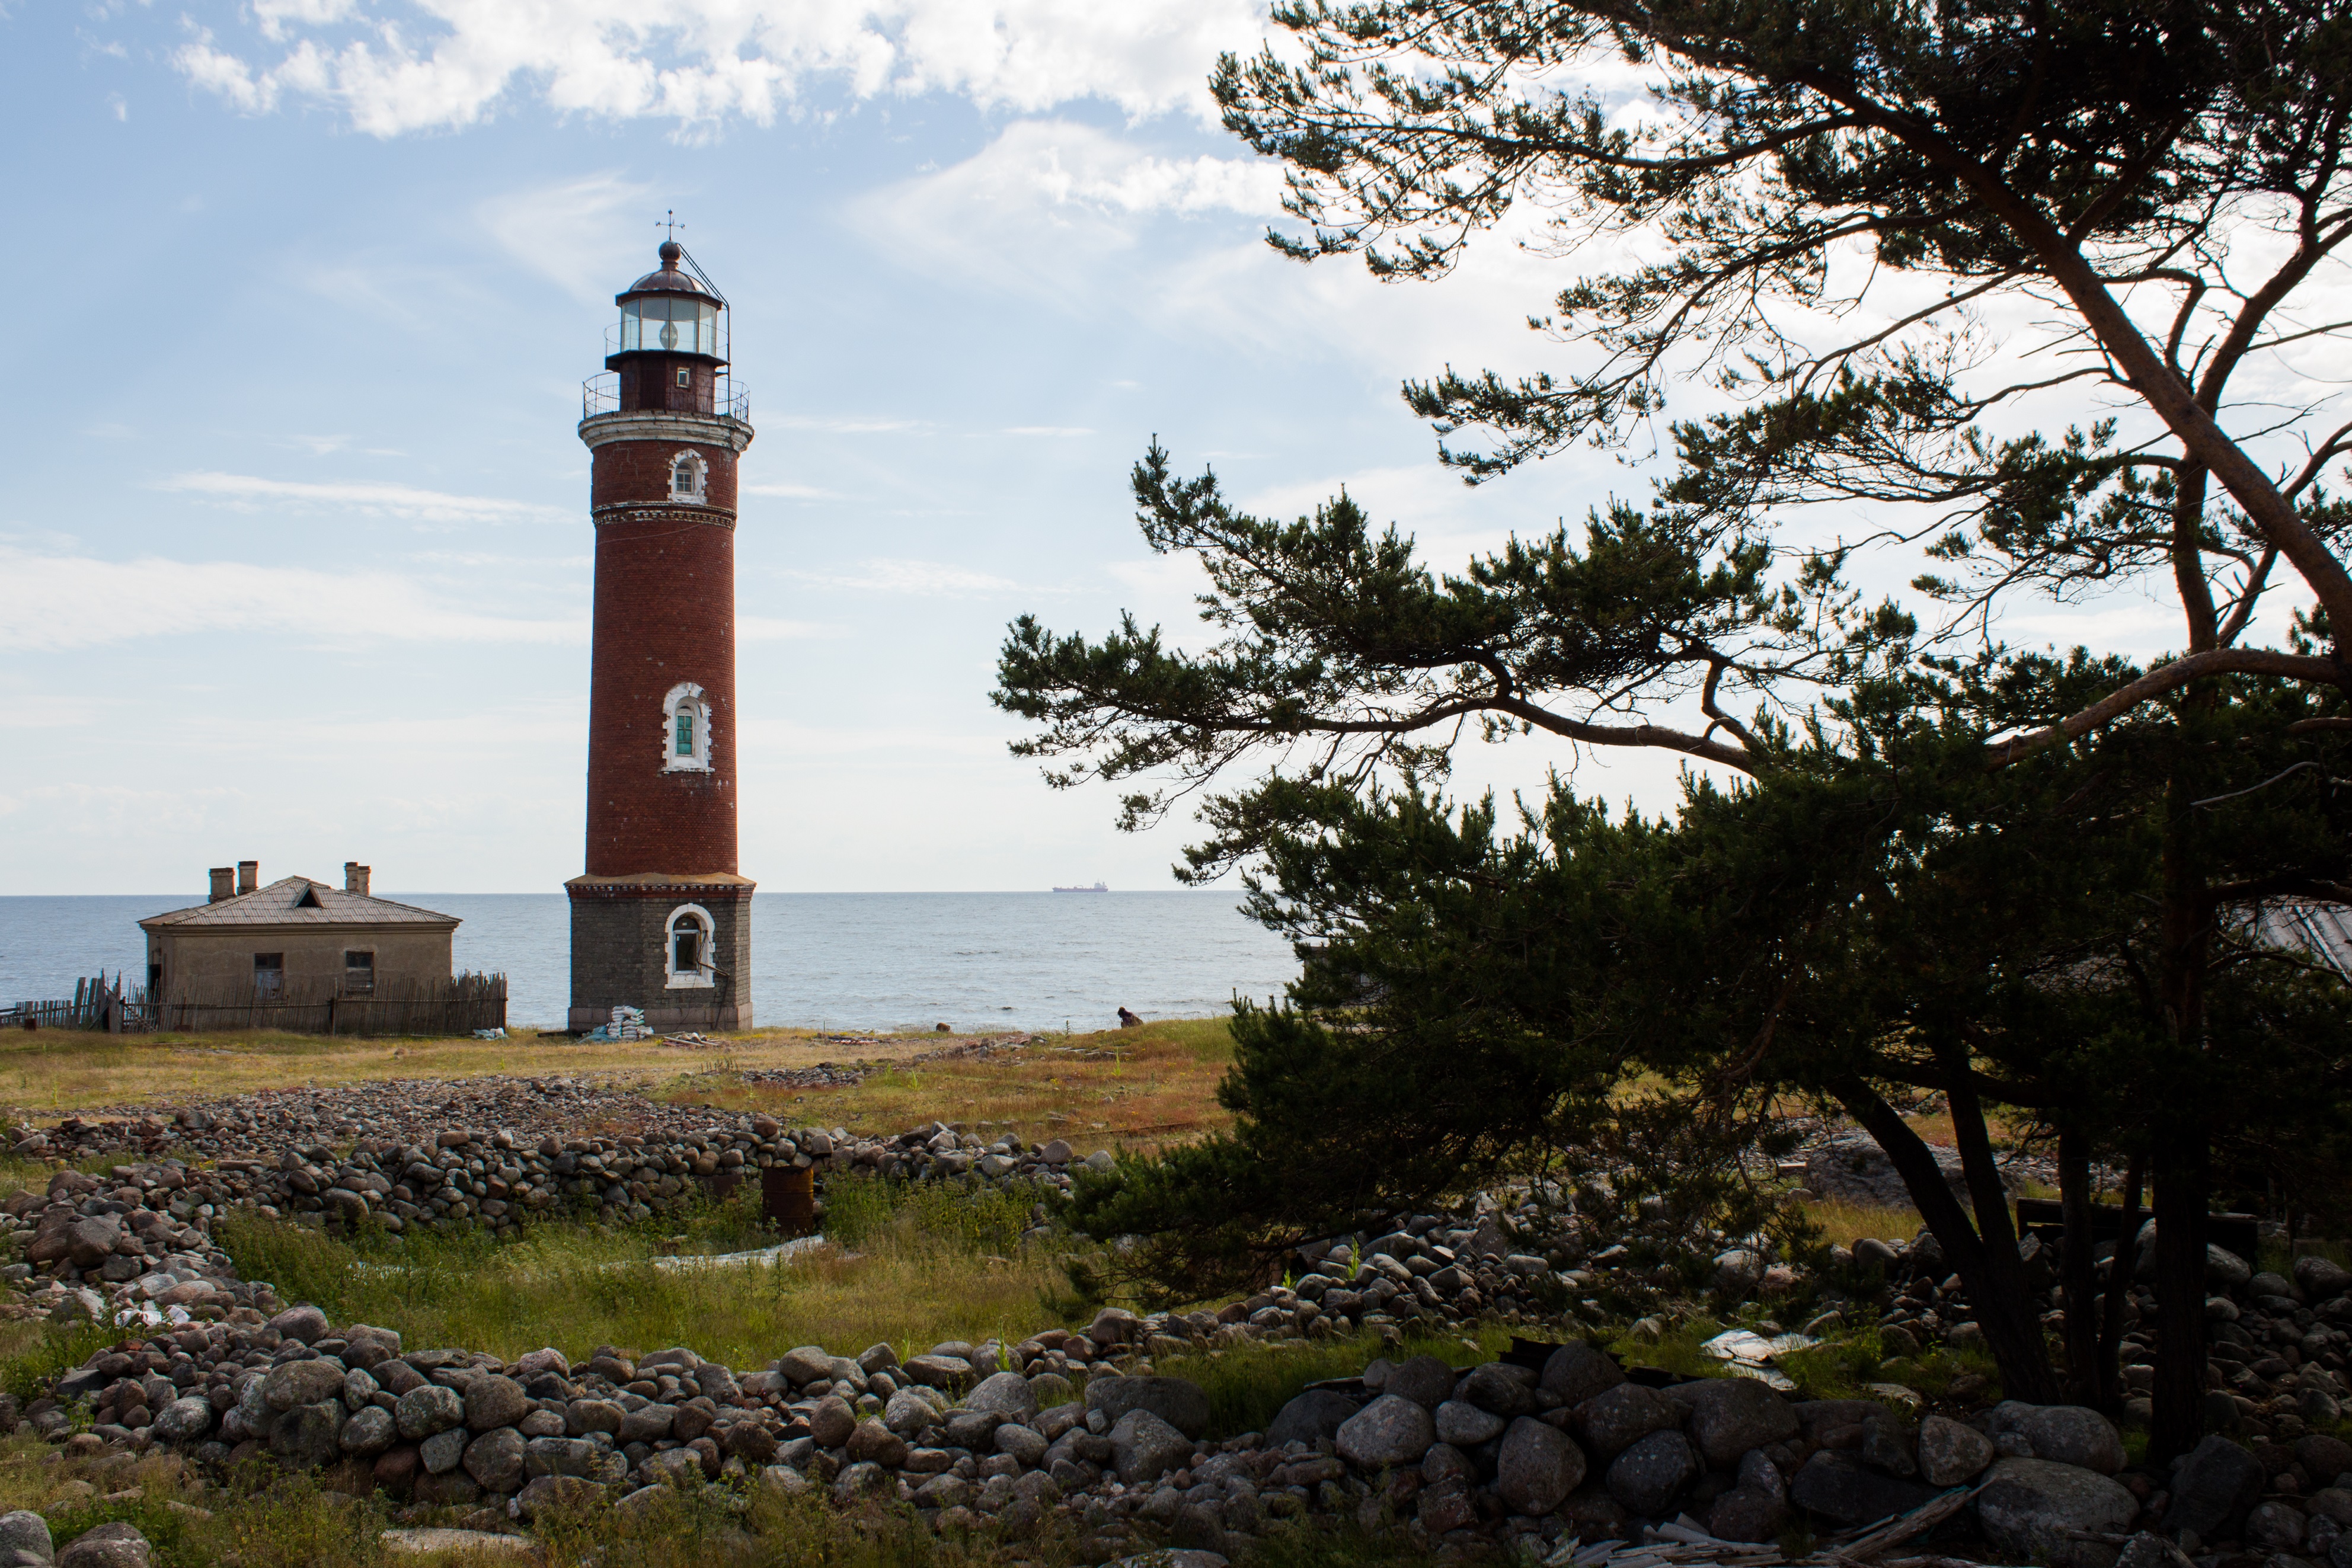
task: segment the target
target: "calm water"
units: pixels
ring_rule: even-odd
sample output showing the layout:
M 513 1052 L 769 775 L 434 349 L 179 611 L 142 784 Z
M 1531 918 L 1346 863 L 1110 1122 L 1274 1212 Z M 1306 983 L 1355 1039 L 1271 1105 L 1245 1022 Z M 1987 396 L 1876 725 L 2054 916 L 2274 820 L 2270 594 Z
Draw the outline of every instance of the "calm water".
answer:
M 756 894 L 753 905 L 754 1015 L 761 1024 L 839 1028 L 1019 1027 L 1111 1027 L 1122 1004 L 1149 1019 L 1223 1013 L 1234 993 L 1259 999 L 1278 992 L 1297 968 L 1286 943 L 1236 913 L 1234 891 L 1085 894 Z M 0 897 L 0 1003 L 70 997 L 75 978 L 104 969 L 142 976 L 145 947 L 136 920 L 198 901 L 161 896 Z M 512 1023 L 561 1026 L 568 1001 L 568 905 L 563 894 L 385 894 L 462 918 L 454 946 L 457 967 L 508 974 Z

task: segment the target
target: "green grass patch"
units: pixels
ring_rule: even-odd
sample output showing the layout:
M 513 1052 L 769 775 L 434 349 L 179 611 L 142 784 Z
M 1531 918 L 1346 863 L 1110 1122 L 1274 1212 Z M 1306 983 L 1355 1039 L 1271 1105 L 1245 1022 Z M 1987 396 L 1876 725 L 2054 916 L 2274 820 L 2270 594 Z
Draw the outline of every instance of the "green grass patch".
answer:
M 1370 1333 L 1313 1342 L 1292 1348 L 1252 1343 L 1191 1354 L 1156 1358 L 1156 1373 L 1190 1379 L 1208 1395 L 1211 1414 L 1208 1436 L 1220 1439 L 1265 1429 L 1282 1407 L 1313 1382 L 1357 1376 L 1370 1361 L 1384 1354 L 1397 1362 L 1423 1354 L 1434 1354 L 1461 1368 L 1496 1359 L 1510 1345 L 1509 1329 L 1487 1325 L 1473 1335 L 1408 1335 L 1399 1350 L 1385 1351 L 1378 1335 Z
M 1727 1363 L 1702 1351 L 1701 1344 L 1725 1332 L 1727 1325 L 1711 1317 L 1695 1317 L 1669 1326 L 1654 1342 L 1637 1337 L 1629 1330 L 1622 1331 L 1606 1345 L 1625 1366 L 1650 1366 L 1684 1379 L 1723 1376 L 1727 1374 Z
M 285 1301 L 315 1301 L 338 1322 L 367 1322 L 397 1330 L 411 1348 L 458 1346 L 513 1356 L 550 1343 L 576 1358 L 604 1343 L 641 1352 L 679 1343 L 737 1366 L 762 1366 L 787 1347 L 813 1343 L 846 1354 L 887 1340 L 906 1355 L 945 1339 L 1018 1338 L 1061 1321 L 1049 1303 L 1069 1297 L 1069 1281 L 1047 1248 L 1020 1243 L 1031 1202 L 1026 1194 L 837 1182 L 828 1221 L 854 1243 L 814 1249 L 784 1260 L 676 1270 L 657 1261 L 671 1248 L 688 1256 L 749 1249 L 772 1243 L 751 1197 L 620 1228 L 549 1220 L 505 1242 L 482 1230 L 331 1236 L 314 1228 L 238 1212 L 223 1218 L 215 1233 L 246 1279 L 269 1281 Z

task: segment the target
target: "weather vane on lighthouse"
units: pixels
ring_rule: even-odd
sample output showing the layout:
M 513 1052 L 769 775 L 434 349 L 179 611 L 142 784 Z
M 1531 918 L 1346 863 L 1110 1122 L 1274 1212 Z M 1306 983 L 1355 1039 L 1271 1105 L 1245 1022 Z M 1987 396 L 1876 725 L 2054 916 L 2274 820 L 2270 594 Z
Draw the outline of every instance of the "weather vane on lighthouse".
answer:
M 655 220 L 655 226 L 665 227 L 667 238 L 674 241 L 676 231 L 688 225 L 675 219 L 674 209 L 667 209 L 665 220 Z

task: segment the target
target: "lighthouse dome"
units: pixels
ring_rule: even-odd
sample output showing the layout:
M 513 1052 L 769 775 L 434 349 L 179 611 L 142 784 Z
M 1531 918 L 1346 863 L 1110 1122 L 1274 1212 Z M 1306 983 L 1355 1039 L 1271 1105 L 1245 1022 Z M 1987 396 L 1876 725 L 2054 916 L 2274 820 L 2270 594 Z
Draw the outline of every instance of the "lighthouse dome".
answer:
M 696 277 L 679 267 L 684 249 L 675 242 L 664 241 L 658 248 L 657 255 L 662 264 L 659 269 L 640 277 L 623 295 L 648 292 L 665 292 L 705 295 L 709 292 Z

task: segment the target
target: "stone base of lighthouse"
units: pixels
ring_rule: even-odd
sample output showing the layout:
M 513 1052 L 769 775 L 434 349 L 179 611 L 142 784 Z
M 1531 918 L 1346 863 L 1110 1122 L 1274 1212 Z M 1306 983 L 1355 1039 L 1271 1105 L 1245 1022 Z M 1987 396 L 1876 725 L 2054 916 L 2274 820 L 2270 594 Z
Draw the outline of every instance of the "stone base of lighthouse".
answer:
M 571 1001 L 566 1028 L 578 1032 L 607 1024 L 615 1005 L 640 1009 L 654 1030 L 747 1030 L 752 1027 L 751 930 L 753 882 L 739 876 L 640 874 L 614 877 L 579 876 L 564 884 L 571 902 Z M 682 963 L 678 937 L 683 927 L 699 930 L 693 961 Z

